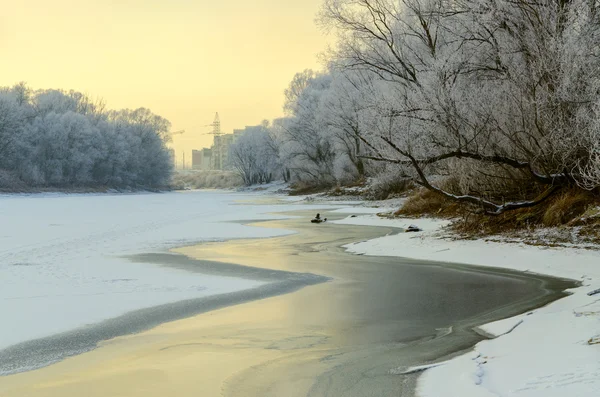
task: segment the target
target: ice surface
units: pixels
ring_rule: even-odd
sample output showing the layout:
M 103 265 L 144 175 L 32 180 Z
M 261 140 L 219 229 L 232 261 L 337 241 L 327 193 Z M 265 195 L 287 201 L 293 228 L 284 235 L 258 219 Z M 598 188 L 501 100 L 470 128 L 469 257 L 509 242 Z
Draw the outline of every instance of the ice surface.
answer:
M 0 196 L 0 348 L 28 340 L 46 336 L 117 316 L 133 310 L 181 300 L 257 287 L 261 282 L 228 277 L 207 276 L 150 264 L 130 262 L 124 255 L 154 252 L 163 252 L 170 248 L 205 241 L 283 235 L 291 231 L 239 225 L 236 221 L 280 218 L 266 211 L 300 209 L 296 203 L 279 206 L 240 205 L 239 201 L 247 201 L 257 198 L 256 194 L 229 193 L 216 191 L 193 191 L 156 194 L 77 195 L 49 194 Z

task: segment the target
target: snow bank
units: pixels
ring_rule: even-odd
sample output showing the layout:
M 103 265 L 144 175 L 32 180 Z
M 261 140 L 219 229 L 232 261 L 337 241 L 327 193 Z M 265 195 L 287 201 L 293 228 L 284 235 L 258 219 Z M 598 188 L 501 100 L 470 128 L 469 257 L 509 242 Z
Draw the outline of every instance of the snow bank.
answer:
M 367 207 L 350 207 L 346 208 L 342 208 L 331 211 L 332 213 L 349 214 L 377 214 L 382 212 L 383 210 L 381 208 Z
M 233 221 L 282 218 L 265 213 L 273 210 L 273 206 L 241 205 L 238 201 L 256 198 L 254 194 L 191 191 L 177 193 L 114 195 L 68 195 L 62 194 L 8 195 L 0 196 L 0 313 L 2 324 L 0 328 L 0 349 L 21 342 L 61 332 L 138 309 L 181 300 L 257 287 L 261 282 L 229 277 L 208 276 L 155 265 L 128 261 L 124 255 L 164 251 L 170 248 L 205 241 L 276 236 L 292 233 L 288 231 L 244 226 Z M 298 210 L 298 204 L 277 206 L 278 211 Z
M 482 326 L 482 330 L 498 338 L 484 341 L 476 345 L 473 352 L 426 370 L 419 380 L 418 392 L 421 397 L 482 397 L 497 396 L 544 397 L 582 396 L 589 397 L 600 395 L 600 294 L 589 296 L 588 292 L 600 287 L 600 253 L 596 251 L 566 248 L 559 249 L 479 240 L 457 241 L 442 238 L 441 230 L 448 221 L 427 219 L 382 219 L 369 215 L 335 221 L 344 224 L 394 226 L 403 228 L 413 223 L 425 230 L 420 233 L 400 233 L 345 246 L 349 251 L 360 254 L 404 257 L 513 269 L 572 279 L 582 282 L 582 286 L 571 290 L 572 295 L 532 312 Z

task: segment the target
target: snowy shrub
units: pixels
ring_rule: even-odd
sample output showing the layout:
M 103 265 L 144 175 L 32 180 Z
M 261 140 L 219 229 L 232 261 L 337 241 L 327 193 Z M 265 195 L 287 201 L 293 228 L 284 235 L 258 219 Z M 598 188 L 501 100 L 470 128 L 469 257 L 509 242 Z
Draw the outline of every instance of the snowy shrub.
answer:
M 186 188 L 191 189 L 213 188 L 226 189 L 234 188 L 243 186 L 244 182 L 240 176 L 235 172 L 230 171 L 208 170 L 194 170 L 192 171 L 179 171 L 174 173 L 172 183 L 173 188 L 181 190 Z
M 334 170 L 334 177 L 337 182 L 342 185 L 352 184 L 361 178 L 361 176 L 355 165 L 347 155 L 342 153 L 343 154 L 338 154 L 334 160 L 333 168 Z
M 395 194 L 400 194 L 404 193 L 415 185 L 410 180 L 402 176 L 402 173 L 399 167 L 393 164 L 388 164 L 378 174 L 373 177 L 370 183 L 368 195 L 370 199 L 379 200 L 384 200 Z
M 248 131 L 244 132 L 238 140 L 230 147 L 229 157 L 230 166 L 236 170 L 243 180 L 245 185 L 261 184 L 268 183 L 281 176 L 281 173 L 278 152 L 274 138 L 271 134 L 267 124 L 263 124 L 261 127 Z

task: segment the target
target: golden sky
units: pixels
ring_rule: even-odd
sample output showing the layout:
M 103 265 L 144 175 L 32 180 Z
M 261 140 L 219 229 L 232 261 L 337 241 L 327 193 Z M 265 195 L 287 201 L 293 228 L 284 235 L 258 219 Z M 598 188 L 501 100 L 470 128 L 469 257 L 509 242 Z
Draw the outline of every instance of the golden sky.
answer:
M 187 156 L 191 149 L 210 145 L 213 137 L 201 134 L 211 129 L 203 126 L 212 122 L 215 112 L 219 111 L 224 132 L 282 115 L 283 91 L 295 73 L 307 68 L 321 68 L 316 55 L 325 49 L 326 38 L 313 22 L 321 0 L 16 0 L 0 0 L 0 86 L 11 85 L 23 80 L 33 88 L 51 88 L 74 89 L 104 99 L 110 109 L 146 107 L 171 121 L 175 130 L 186 129 L 186 134 L 175 136 L 173 144 L 179 155 L 185 148 Z

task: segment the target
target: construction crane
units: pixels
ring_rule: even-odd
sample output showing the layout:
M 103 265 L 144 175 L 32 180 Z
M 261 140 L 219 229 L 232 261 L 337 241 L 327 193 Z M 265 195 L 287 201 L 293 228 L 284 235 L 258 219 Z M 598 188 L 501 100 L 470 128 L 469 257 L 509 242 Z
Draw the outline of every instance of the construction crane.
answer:
M 173 131 L 168 133 L 169 136 L 172 137 L 176 135 L 180 135 L 185 133 L 187 131 L 183 130 L 176 130 L 178 131 Z M 185 169 L 185 152 L 182 152 L 182 169 Z
M 184 134 L 187 131 L 183 130 L 177 130 L 179 131 L 175 131 L 169 132 L 169 134 L 172 138 L 172 136 Z M 182 152 L 182 169 L 185 169 L 185 152 Z

